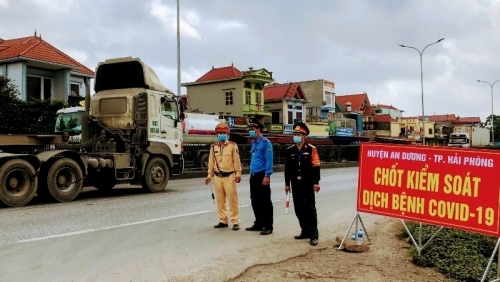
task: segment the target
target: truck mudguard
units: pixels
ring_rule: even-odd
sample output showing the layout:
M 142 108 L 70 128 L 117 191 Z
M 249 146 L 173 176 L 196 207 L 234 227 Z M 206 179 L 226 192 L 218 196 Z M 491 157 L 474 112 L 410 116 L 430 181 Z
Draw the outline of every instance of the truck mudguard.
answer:
M 142 160 L 142 165 L 141 172 L 144 173 L 145 168 L 147 161 L 149 158 L 150 154 L 161 155 L 166 157 L 168 161 L 168 165 L 169 165 L 171 169 L 173 165 L 173 155 L 170 148 L 166 144 L 158 142 L 150 142 L 148 147 L 146 149 L 146 153 L 143 155 Z
M 87 167 L 84 162 L 81 156 L 78 152 L 70 150 L 56 150 L 54 151 L 47 151 L 37 154 L 36 156 L 43 166 L 43 164 L 49 162 L 50 159 L 57 156 L 58 157 L 66 157 L 72 159 L 77 162 L 80 167 L 81 167 L 83 174 L 84 178 L 87 174 Z
M 40 166 L 40 160 L 35 156 L 27 154 L 14 154 L 2 152 L 0 152 L 0 167 L 6 162 L 12 159 L 22 159 L 28 162 L 33 166 L 35 170 L 38 170 Z

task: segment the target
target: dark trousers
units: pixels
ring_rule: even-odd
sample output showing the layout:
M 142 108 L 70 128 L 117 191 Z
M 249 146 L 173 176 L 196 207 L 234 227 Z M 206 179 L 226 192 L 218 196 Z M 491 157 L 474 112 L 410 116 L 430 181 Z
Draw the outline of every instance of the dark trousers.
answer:
M 250 191 L 251 203 L 252 207 L 255 217 L 254 226 L 271 230 L 273 229 L 273 205 L 271 199 L 271 192 L 270 185 L 262 185 L 263 177 L 264 179 L 265 174 L 264 172 L 260 172 L 255 174 L 251 174 L 250 179 Z
M 315 204 L 315 193 L 313 189 L 313 184 L 309 181 L 304 181 L 296 180 L 291 182 L 291 186 L 295 213 L 299 221 L 299 224 L 301 228 L 301 234 L 309 237 L 312 239 L 319 239 L 319 234 L 317 226 L 317 214 Z

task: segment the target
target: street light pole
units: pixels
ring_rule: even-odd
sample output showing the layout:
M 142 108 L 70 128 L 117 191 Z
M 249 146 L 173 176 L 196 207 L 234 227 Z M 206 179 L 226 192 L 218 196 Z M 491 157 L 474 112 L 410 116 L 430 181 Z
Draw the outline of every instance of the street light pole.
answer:
M 425 145 L 425 124 L 424 99 L 423 78 L 423 68 L 422 55 L 426 48 L 434 44 L 441 42 L 445 38 L 442 38 L 437 41 L 430 44 L 424 47 L 422 51 L 420 51 L 416 48 L 411 46 L 399 45 L 401 47 L 410 48 L 415 50 L 419 53 L 420 57 L 421 80 L 421 97 L 422 117 L 422 129 L 423 133 L 422 138 L 422 145 Z
M 181 77 L 180 58 L 180 13 L 179 0 L 177 0 L 177 95 L 181 95 Z
M 493 87 L 499 80 L 495 81 L 493 84 L 489 84 L 491 83 L 485 81 L 477 80 L 478 82 L 482 82 L 487 84 L 490 86 L 491 90 L 491 138 L 493 146 L 494 144 L 494 120 L 493 103 Z

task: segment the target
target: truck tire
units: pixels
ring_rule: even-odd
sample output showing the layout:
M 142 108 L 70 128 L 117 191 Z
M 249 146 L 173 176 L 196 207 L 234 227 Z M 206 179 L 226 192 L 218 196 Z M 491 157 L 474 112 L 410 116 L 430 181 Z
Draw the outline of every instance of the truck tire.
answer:
M 117 180 L 114 174 L 114 170 L 102 170 L 98 172 L 95 174 L 94 187 L 100 191 L 108 191 L 112 189 L 116 186 L 117 182 Z
M 54 200 L 61 202 L 66 202 L 74 200 L 82 190 L 84 181 L 83 177 L 83 173 L 79 165 L 74 160 L 67 158 L 61 158 L 54 163 L 50 168 L 47 174 L 47 188 Z
M 146 166 L 141 182 L 142 188 L 149 192 L 159 192 L 163 191 L 166 187 L 168 183 L 170 171 L 168 166 L 166 162 L 163 158 L 159 157 L 154 157 L 149 160 Z
M 200 159 L 200 166 L 203 170 L 207 170 L 208 168 L 209 157 L 208 154 L 203 154 Z
M 23 206 L 29 203 L 35 195 L 38 184 L 38 180 L 36 176 L 36 171 L 32 165 L 25 160 L 17 159 L 7 161 L 3 166 L 0 167 L 0 202 L 3 202 L 6 206 L 15 207 Z

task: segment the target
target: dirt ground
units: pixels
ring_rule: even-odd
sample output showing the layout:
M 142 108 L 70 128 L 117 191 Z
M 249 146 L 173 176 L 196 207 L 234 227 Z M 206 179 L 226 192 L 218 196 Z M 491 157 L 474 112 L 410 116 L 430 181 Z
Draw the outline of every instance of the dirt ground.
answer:
M 368 235 L 373 243 L 369 245 L 370 249 L 366 252 L 360 253 L 341 251 L 336 251 L 337 243 L 333 239 L 327 242 L 321 240 L 317 247 L 312 247 L 309 253 L 277 263 L 268 265 L 259 265 L 251 267 L 241 275 L 229 281 L 237 282 L 252 281 L 304 281 L 308 280 L 321 281 L 401 281 L 409 282 L 414 281 L 457 281 L 445 277 L 432 269 L 419 267 L 413 264 L 409 255 L 411 245 L 397 237 L 403 227 L 400 220 L 384 218 L 374 223 L 368 231 Z M 342 238 L 343 234 L 336 234 Z M 307 239 L 303 241 L 304 243 L 308 243 Z

